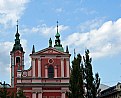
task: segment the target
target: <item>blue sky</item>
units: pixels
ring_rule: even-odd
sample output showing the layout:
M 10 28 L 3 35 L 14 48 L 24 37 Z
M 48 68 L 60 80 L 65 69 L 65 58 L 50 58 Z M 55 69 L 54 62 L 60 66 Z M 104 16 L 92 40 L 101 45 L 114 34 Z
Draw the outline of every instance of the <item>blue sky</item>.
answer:
M 93 60 L 92 62 L 93 68 L 94 73 L 98 72 L 101 79 L 101 83 L 111 86 L 117 84 L 117 82 L 121 82 L 121 25 L 121 13 L 120 15 L 121 7 L 121 1 L 119 0 L 82 0 L 0 0 L 0 67 L 0 81 L 5 81 L 10 84 L 10 52 L 12 49 L 14 42 L 16 30 L 16 20 L 19 19 L 19 30 L 21 41 L 23 47 L 25 52 L 25 69 L 30 68 L 30 60 L 29 55 L 31 52 L 32 46 L 34 43 L 36 51 L 43 49 L 48 47 L 48 41 L 51 36 L 54 44 L 54 37 L 56 33 L 56 21 L 59 20 L 59 31 L 61 35 L 61 40 L 65 49 L 66 44 L 69 46 L 70 53 L 72 54 L 71 61 L 73 57 L 73 51 L 75 47 L 76 53 L 80 53 L 84 55 L 85 48 L 90 50 L 90 54 Z

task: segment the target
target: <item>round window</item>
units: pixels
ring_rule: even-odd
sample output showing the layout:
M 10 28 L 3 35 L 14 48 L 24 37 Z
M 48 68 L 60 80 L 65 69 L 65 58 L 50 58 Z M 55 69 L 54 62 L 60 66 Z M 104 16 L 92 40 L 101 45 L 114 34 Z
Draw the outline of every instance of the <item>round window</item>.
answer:
M 52 64 L 54 62 L 53 59 L 49 59 L 49 63 Z

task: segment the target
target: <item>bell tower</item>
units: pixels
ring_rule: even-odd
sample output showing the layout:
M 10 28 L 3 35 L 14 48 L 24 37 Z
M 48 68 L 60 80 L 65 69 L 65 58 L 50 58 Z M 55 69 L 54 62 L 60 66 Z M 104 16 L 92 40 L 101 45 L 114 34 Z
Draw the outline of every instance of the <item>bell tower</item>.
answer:
M 10 51 L 11 59 L 11 85 L 12 87 L 16 87 L 17 80 L 16 79 L 17 75 L 17 71 L 21 71 L 24 70 L 24 55 L 25 51 L 24 53 L 23 48 L 20 43 L 20 37 L 19 39 L 20 35 L 18 31 L 18 22 L 17 20 L 17 24 L 16 27 L 17 25 L 17 30 L 15 36 L 15 43 L 11 52 Z

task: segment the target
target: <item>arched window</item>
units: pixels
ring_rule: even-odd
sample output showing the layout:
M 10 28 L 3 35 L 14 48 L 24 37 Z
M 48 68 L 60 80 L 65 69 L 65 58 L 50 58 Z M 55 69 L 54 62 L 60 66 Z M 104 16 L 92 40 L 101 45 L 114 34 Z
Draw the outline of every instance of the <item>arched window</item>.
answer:
M 51 64 L 48 68 L 48 78 L 54 78 L 54 69 L 52 65 Z
M 16 57 L 16 63 L 20 63 L 20 57 Z

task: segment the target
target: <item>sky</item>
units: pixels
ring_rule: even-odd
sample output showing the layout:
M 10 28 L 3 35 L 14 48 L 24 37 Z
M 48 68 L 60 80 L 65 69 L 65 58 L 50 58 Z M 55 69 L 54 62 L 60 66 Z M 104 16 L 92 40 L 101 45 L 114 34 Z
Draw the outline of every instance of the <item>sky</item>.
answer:
M 32 50 L 32 46 L 35 45 L 35 50 L 38 51 L 48 47 L 48 43 L 50 36 L 52 39 L 54 45 L 55 38 L 57 21 L 59 21 L 59 32 L 61 36 L 61 42 L 65 50 L 66 45 L 69 45 L 69 50 L 71 54 L 71 61 L 73 60 L 74 48 L 77 54 L 79 53 L 83 56 L 86 48 L 90 50 L 90 57 L 92 58 L 93 74 L 97 72 L 99 73 L 101 79 L 101 83 L 110 86 L 116 85 L 119 82 L 121 82 L 121 12 L 120 14 L 121 8 L 121 0 L 65 0 L 0 0 L 0 80 L 1 82 L 5 81 L 10 84 L 10 52 L 14 44 L 16 29 L 17 19 L 19 22 L 19 30 L 22 47 L 24 48 L 25 54 L 25 69 L 27 69 L 31 66 L 30 63 L 30 59 L 29 55 Z

